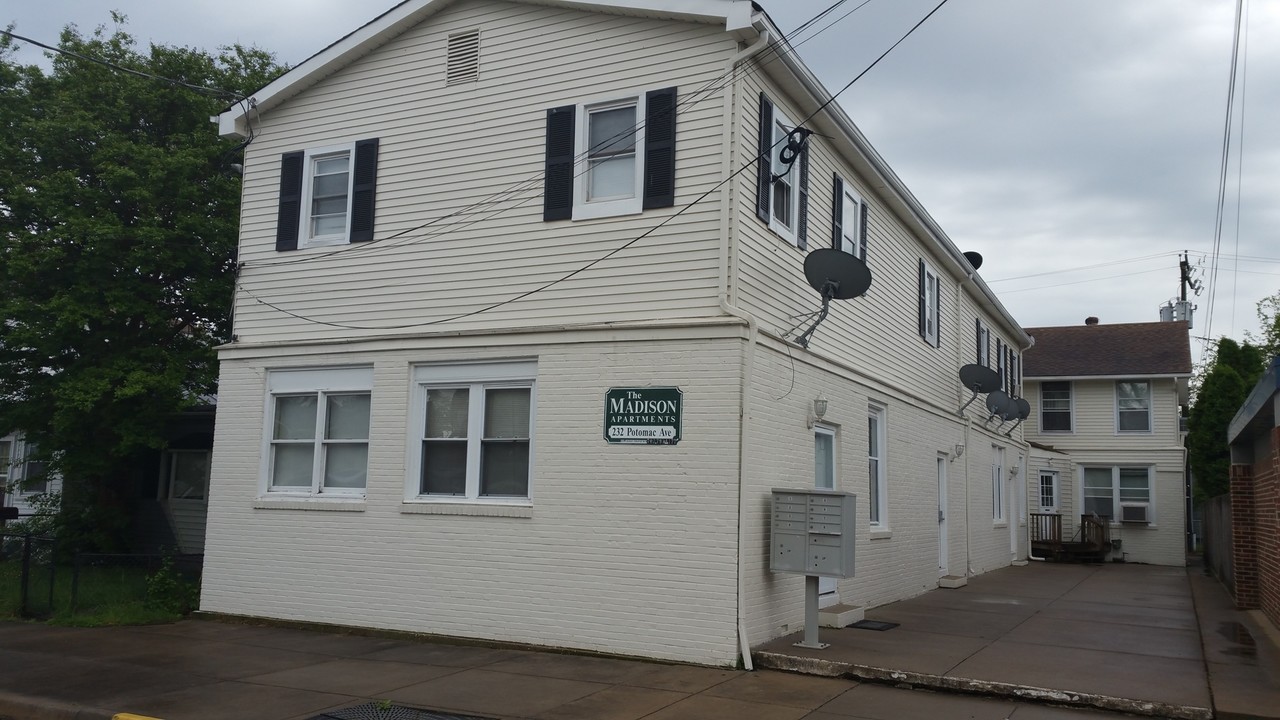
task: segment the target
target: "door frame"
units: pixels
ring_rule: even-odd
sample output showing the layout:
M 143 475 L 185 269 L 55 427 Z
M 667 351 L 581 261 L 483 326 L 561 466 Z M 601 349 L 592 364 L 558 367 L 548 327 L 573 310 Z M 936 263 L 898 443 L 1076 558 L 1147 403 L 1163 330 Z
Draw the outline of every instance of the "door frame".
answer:
M 948 530 L 949 526 L 948 507 L 948 465 L 951 459 L 944 453 L 939 453 L 937 457 L 937 484 L 939 550 L 938 561 L 939 578 L 949 574 L 949 543 Z

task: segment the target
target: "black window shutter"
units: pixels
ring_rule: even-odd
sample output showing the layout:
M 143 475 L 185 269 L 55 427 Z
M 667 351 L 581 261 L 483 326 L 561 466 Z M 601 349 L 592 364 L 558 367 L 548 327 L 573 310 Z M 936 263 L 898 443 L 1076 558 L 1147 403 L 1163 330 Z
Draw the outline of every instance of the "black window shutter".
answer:
M 544 180 L 544 221 L 571 219 L 573 206 L 574 160 L 574 138 L 576 106 L 570 105 L 547 110 L 546 153 Z
M 926 318 L 926 277 L 924 260 L 919 260 L 918 281 L 919 298 L 918 299 L 918 331 L 920 336 L 927 339 Z
M 940 348 L 942 335 L 941 329 L 942 325 L 941 310 L 941 278 L 936 273 L 933 279 L 934 287 L 934 306 L 935 338 L 934 347 Z
M 646 96 L 644 188 L 643 208 L 648 209 L 674 206 L 675 185 L 676 87 L 648 92 Z
M 860 209 L 860 226 L 859 239 L 860 249 L 859 256 L 865 263 L 868 259 L 868 230 L 869 208 L 865 201 L 862 201 Z
M 276 245 L 276 251 L 289 251 L 296 250 L 298 246 L 299 227 L 301 210 L 301 196 L 304 165 L 304 152 L 290 152 L 282 155 L 279 192 Z
M 770 218 L 770 199 L 772 171 L 772 151 L 773 105 L 762 91 L 760 97 L 758 147 L 758 179 L 756 205 L 757 216 L 763 221 L 768 223 Z
M 833 189 L 832 224 L 832 247 L 837 250 L 842 249 L 843 219 L 843 199 L 844 193 L 842 180 L 838 175 L 834 175 Z
M 807 142 L 798 157 L 799 169 L 799 189 L 797 221 L 797 244 L 800 249 L 807 249 L 807 230 L 809 187 L 809 150 Z
M 976 342 L 975 346 L 976 350 L 976 358 L 975 363 L 979 364 L 983 364 L 983 344 L 982 324 L 980 319 L 975 319 L 976 331 Z
M 1006 368 L 1005 363 L 1003 342 L 997 338 L 996 343 L 997 368 L 999 373 L 1001 385 L 1001 390 L 1005 390 L 1007 386 L 1006 383 Z
M 373 240 L 375 207 L 375 199 L 379 141 L 375 138 L 355 142 L 352 199 L 352 211 L 350 227 L 350 242 L 364 242 Z

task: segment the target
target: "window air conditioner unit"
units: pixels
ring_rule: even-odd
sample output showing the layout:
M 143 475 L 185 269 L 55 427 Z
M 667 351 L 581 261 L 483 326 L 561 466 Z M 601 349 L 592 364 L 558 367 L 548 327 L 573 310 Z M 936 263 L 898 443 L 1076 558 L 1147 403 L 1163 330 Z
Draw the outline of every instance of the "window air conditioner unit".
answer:
M 1144 503 L 1138 504 L 1121 504 L 1121 522 L 1128 523 L 1149 523 L 1149 504 Z

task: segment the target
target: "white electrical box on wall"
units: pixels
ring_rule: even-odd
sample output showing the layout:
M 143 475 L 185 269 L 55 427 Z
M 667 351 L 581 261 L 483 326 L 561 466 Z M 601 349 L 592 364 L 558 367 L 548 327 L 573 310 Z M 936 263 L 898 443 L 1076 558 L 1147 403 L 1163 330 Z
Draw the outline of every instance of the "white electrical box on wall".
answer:
M 820 489 L 776 489 L 772 489 L 770 571 L 793 573 L 816 577 L 847 578 L 854 575 L 856 496 L 850 493 Z

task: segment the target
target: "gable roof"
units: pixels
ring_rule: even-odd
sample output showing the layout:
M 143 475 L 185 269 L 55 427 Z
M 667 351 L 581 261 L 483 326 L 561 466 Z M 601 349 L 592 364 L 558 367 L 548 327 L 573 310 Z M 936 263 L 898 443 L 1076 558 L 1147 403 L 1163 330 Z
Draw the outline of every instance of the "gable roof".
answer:
M 1190 339 L 1186 321 L 1029 328 L 1025 329 L 1035 340 L 1035 345 L 1024 353 L 1024 376 L 1028 378 L 1111 376 L 1190 376 L 1192 369 Z
M 263 112 L 286 101 L 457 1 L 453 0 L 405 0 L 302 62 L 254 93 L 250 103 L 237 103 L 213 118 L 217 122 L 219 135 L 226 138 L 243 138 L 249 135 L 248 114 Z M 757 8 L 751 0 L 613 0 L 606 2 L 591 0 L 508 0 L 516 2 L 644 17 L 664 18 L 706 23 L 723 24 L 727 32 L 739 32 L 744 40 L 751 33 L 740 33 L 750 29 Z

